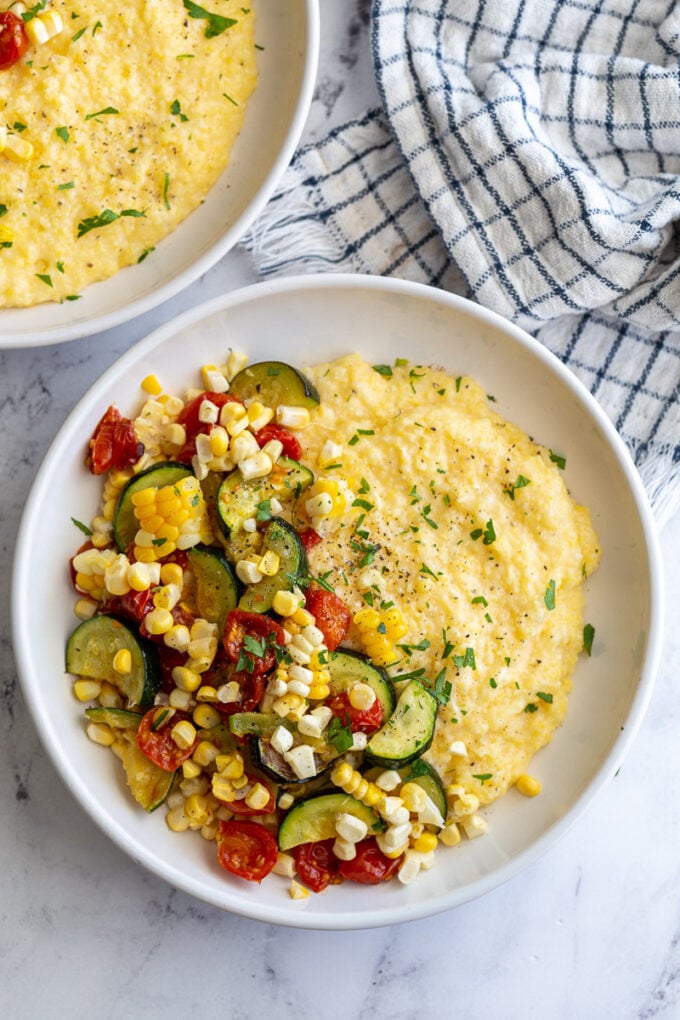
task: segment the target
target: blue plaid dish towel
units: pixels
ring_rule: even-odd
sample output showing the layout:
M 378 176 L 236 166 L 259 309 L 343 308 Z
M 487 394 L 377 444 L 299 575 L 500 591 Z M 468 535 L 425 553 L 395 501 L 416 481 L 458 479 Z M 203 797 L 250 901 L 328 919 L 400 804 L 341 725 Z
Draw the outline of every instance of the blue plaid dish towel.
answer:
M 315 271 L 357 271 L 416 280 L 463 294 L 507 317 L 530 332 L 566 363 L 597 398 L 630 448 L 661 524 L 680 506 L 680 4 L 658 0 L 375 0 L 372 13 L 372 39 L 376 80 L 383 105 L 297 154 L 279 189 L 246 240 L 262 275 Z

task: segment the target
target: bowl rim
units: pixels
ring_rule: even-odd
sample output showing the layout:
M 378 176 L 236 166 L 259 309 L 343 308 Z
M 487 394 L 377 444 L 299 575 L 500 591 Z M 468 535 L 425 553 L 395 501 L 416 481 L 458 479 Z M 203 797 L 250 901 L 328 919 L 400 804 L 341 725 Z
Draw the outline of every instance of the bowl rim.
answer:
M 170 884 L 202 901 L 241 916 L 278 925 L 311 930 L 362 930 L 431 917 L 477 898 L 505 883 L 537 860 L 568 831 L 619 767 L 639 730 L 650 699 L 660 659 L 663 638 L 664 598 L 662 559 L 657 527 L 644 487 L 629 452 L 607 415 L 580 380 L 551 352 L 523 330 L 496 313 L 459 296 L 415 282 L 375 276 L 331 273 L 288 277 L 248 285 L 195 306 L 151 332 L 115 361 L 81 397 L 54 437 L 33 480 L 17 535 L 11 578 L 11 630 L 18 675 L 24 698 L 40 739 L 65 784 L 92 820 L 130 857 Z M 309 915 L 257 902 L 218 903 L 202 889 L 201 884 L 161 860 L 131 839 L 84 790 L 74 769 L 64 759 L 43 716 L 41 702 L 33 696 L 26 627 L 18 612 L 28 580 L 24 570 L 35 515 L 44 507 L 46 470 L 53 450 L 79 419 L 81 405 L 96 399 L 107 388 L 108 380 L 147 355 L 168 337 L 218 311 L 280 293 L 327 288 L 372 290 L 423 298 L 469 314 L 507 334 L 554 371 L 603 432 L 624 475 L 639 518 L 649 574 L 650 597 L 649 624 L 638 684 L 630 704 L 626 723 L 581 795 L 534 843 L 489 873 L 443 895 L 442 900 L 366 910 L 359 918 L 326 910 Z
M 74 324 L 40 328 L 25 332 L 0 330 L 0 349 L 21 349 L 59 344 L 100 333 L 145 314 L 181 292 L 207 272 L 240 241 L 265 207 L 292 159 L 301 137 L 309 114 L 317 77 L 320 46 L 320 15 L 319 0 L 302 0 L 306 17 L 306 43 L 300 87 L 294 113 L 282 146 L 265 180 L 254 198 L 228 230 L 190 265 L 167 282 L 155 287 L 140 297 L 111 311 L 90 317 Z

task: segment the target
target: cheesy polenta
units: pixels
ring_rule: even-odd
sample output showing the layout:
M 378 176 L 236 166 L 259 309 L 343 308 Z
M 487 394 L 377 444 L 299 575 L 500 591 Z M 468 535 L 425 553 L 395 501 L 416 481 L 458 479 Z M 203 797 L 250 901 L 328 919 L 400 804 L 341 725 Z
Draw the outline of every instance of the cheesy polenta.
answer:
M 306 369 L 322 398 L 304 435 L 306 459 L 317 477 L 347 479 L 357 499 L 354 518 L 318 524 L 333 535 L 309 552 L 313 574 L 325 576 L 355 615 L 363 607 L 399 607 L 407 630 L 387 657 L 393 678 L 410 674 L 451 684 L 450 700 L 440 706 L 434 740 L 426 756 L 452 788 L 485 804 L 504 794 L 526 771 L 533 755 L 550 740 L 565 716 L 572 675 L 583 644 L 583 580 L 595 570 L 601 553 L 587 510 L 570 498 L 559 468 L 560 459 L 496 413 L 480 385 L 469 377 L 453 378 L 441 370 L 408 364 L 373 367 L 356 355 Z M 362 647 L 362 636 L 355 626 L 349 635 L 356 647 Z
M 134 0 L 121 6 L 95 0 L 54 0 L 24 6 L 25 29 L 49 12 L 63 28 L 42 44 L 29 43 L 19 62 L 0 71 L 0 121 L 6 145 L 0 156 L 0 308 L 77 298 L 83 288 L 145 258 L 203 200 L 227 164 L 257 77 L 253 9 L 232 0 L 212 0 L 204 6 L 179 0 Z

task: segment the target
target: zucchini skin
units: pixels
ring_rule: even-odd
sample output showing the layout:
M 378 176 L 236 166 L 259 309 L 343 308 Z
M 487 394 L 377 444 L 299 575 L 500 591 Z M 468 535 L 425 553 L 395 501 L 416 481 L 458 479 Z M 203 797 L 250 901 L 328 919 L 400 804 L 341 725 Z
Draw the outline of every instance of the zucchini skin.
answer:
M 126 699 L 128 708 L 150 708 L 161 683 L 161 672 L 158 652 L 152 642 L 140 637 L 136 629 L 123 620 L 108 614 L 98 614 L 78 625 L 67 641 L 65 664 L 66 671 L 73 674 L 107 681 L 117 688 Z M 113 669 L 112 663 L 113 655 L 110 649 L 112 643 L 130 650 L 133 662 L 131 672 L 126 675 L 117 674 Z
M 398 769 L 420 757 L 430 746 L 434 736 L 437 714 L 437 702 L 429 690 L 416 680 L 412 679 L 406 685 L 401 692 L 394 711 L 383 727 L 371 737 L 364 753 L 367 763 Z
M 285 851 L 303 843 L 314 842 L 335 837 L 335 819 L 340 812 L 349 813 L 366 822 L 370 833 L 375 833 L 384 829 L 384 823 L 375 811 L 350 795 L 339 791 L 320 793 L 299 801 L 287 812 L 280 825 L 278 836 L 279 849 Z
M 311 408 L 319 405 L 320 399 L 319 394 L 312 382 L 300 371 L 284 362 L 278 361 L 265 361 L 249 365 L 236 375 L 230 384 L 230 392 L 244 399 L 257 397 L 267 405 L 274 408 L 281 404 Z
M 217 623 L 221 635 L 228 612 L 236 608 L 242 591 L 242 587 L 232 566 L 220 550 L 214 547 L 199 544 L 185 551 L 196 581 L 196 603 L 200 615 L 212 623 Z

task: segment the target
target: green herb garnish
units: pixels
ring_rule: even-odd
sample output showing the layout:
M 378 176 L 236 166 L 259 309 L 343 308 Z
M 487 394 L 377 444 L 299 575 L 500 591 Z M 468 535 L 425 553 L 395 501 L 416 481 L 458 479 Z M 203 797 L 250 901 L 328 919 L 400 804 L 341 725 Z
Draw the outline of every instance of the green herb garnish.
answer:
M 184 0 L 184 7 L 191 18 L 208 21 L 204 34 L 206 39 L 213 38 L 219 35 L 237 23 L 237 19 L 228 18 L 209 11 L 190 0 Z

